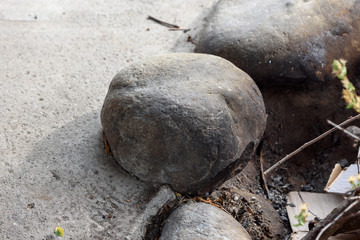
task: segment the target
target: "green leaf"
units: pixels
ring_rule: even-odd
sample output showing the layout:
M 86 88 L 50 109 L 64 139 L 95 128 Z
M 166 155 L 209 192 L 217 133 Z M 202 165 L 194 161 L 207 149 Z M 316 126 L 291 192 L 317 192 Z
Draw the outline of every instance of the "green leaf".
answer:
M 355 106 L 353 105 L 355 104 L 351 103 L 347 105 L 346 108 L 347 109 L 351 109 Z
M 55 230 L 54 229 L 54 233 L 58 236 L 63 237 L 64 235 L 64 229 L 58 226 L 57 226 Z
M 347 76 L 347 70 L 345 66 L 344 66 L 340 73 L 337 75 L 338 78 L 342 80 Z
M 333 60 L 333 70 L 335 71 L 339 71 L 339 70 L 341 67 L 341 63 L 337 60 Z
M 333 63 L 333 74 L 335 74 L 338 78 L 342 80 L 347 76 L 346 61 L 342 59 L 338 60 L 334 60 Z
M 346 87 L 349 91 L 355 91 L 355 89 L 354 85 L 350 82 L 349 82 Z

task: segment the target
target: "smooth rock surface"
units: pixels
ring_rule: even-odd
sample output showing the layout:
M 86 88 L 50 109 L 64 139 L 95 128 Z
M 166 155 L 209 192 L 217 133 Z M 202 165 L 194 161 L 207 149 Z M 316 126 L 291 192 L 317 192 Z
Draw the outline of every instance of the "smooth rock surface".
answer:
M 143 239 L 146 225 L 150 219 L 174 195 L 167 187 L 159 189 L 132 176 L 122 169 L 111 156 L 105 154 L 102 130 L 99 115 L 111 78 L 120 70 L 133 62 L 155 54 L 168 52 L 182 32 L 170 32 L 167 28 L 145 19 L 149 15 L 186 27 L 198 14 L 212 2 L 208 0 L 175 0 L 171 1 L 147 0 L 100 1 L 44 0 L 2 0 L 0 6 L 0 208 L 0 239 L 21 240 L 59 239 L 70 240 Z M 64 238 L 55 237 L 54 230 L 59 222 L 64 230 Z
M 186 203 L 178 208 L 170 215 L 165 224 L 161 236 L 160 240 L 184 240 L 188 239 L 205 240 L 213 239 L 234 240 L 251 240 L 250 236 L 238 221 L 236 221 L 233 217 L 217 207 L 203 203 Z
M 220 56 L 229 60 L 246 72 L 260 85 L 283 84 L 295 84 L 302 83 L 306 80 L 323 80 L 331 77 L 333 59 L 343 58 L 348 60 L 349 72 L 355 75 L 359 73 L 360 51 L 360 2 L 356 0 L 271 0 L 267 1 L 261 0 L 248 1 L 244 0 L 220 0 L 208 17 L 207 25 L 195 39 L 197 38 L 195 52 L 208 53 Z
M 117 74 L 112 81 L 102 109 L 101 118 L 103 127 L 113 153 L 118 162 L 127 170 L 143 180 L 158 183 L 167 183 L 176 191 L 184 193 L 203 193 L 220 184 L 232 175 L 236 169 L 241 169 L 246 164 L 265 127 L 266 118 L 264 105 L 261 94 L 252 79 L 245 73 L 226 60 L 212 55 L 196 54 L 172 54 L 153 57 L 133 65 Z

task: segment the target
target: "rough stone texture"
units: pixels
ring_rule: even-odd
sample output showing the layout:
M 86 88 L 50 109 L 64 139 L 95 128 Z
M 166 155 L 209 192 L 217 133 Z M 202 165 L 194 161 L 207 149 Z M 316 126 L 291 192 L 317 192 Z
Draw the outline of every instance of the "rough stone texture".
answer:
M 203 203 L 186 203 L 174 211 L 169 217 L 164 226 L 160 240 L 184 240 L 188 239 L 205 240 L 212 239 L 235 240 L 251 240 L 250 236 L 238 221 L 236 221 L 233 217 L 217 207 Z
M 171 32 L 166 28 L 150 21 L 146 20 L 147 15 L 152 15 L 184 27 L 193 20 L 201 10 L 212 3 L 208 0 L 175 0 L 171 1 L 145 0 L 138 1 L 126 0 L 121 1 L 105 0 L 101 1 L 39 0 L 2 0 L 0 6 L 0 207 L 0 239 L 20 240 L 57 239 L 53 232 L 56 226 L 60 222 L 65 231 L 63 240 L 102 239 L 143 239 L 146 224 L 150 216 L 158 211 L 167 200 L 174 196 L 168 188 L 158 189 L 131 176 L 116 163 L 113 157 L 107 156 L 104 151 L 102 131 L 99 115 L 111 78 L 122 68 L 147 56 L 168 52 L 182 32 Z
M 359 137 L 360 137 L 360 128 L 356 126 L 352 126 L 354 125 L 347 127 L 346 130 L 355 135 Z
M 244 0 L 220 0 L 209 16 L 207 25 L 199 35 L 195 52 L 214 54 L 228 59 L 251 76 L 259 85 L 280 84 L 296 84 L 301 83 L 308 79 L 313 80 L 323 80 L 331 76 L 331 64 L 333 59 L 344 58 L 348 60 L 349 73 L 358 74 L 360 58 L 360 0 L 271 0 L 267 1 L 261 0 L 248 1 Z
M 117 74 L 112 81 L 102 109 L 101 118 L 104 130 L 115 158 L 127 170 L 143 180 L 153 182 L 170 184 L 174 190 L 184 193 L 197 193 L 205 192 L 220 184 L 230 176 L 237 167 L 242 168 L 247 162 L 265 127 L 265 109 L 261 94 L 252 79 L 245 73 L 226 60 L 215 56 L 200 54 L 170 54 L 151 58 L 135 64 Z

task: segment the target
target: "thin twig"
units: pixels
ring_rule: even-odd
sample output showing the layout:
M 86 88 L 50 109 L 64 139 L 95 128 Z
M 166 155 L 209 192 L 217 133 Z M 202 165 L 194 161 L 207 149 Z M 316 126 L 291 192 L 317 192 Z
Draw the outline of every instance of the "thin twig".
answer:
M 264 172 L 265 177 L 268 174 L 280 165 L 284 163 L 284 162 L 298 153 L 307 147 L 316 142 L 320 140 L 326 136 L 338 129 L 335 127 L 329 130 L 312 140 L 304 144 L 300 147 L 291 153 L 287 155 L 279 161 Z M 342 126 L 347 124 L 355 120 L 360 118 L 360 114 L 356 115 L 338 125 L 341 126 Z
M 338 129 L 342 131 L 349 136 L 359 141 L 360 141 L 360 138 L 355 135 L 354 134 L 350 132 L 338 125 L 329 120 L 327 120 L 328 123 Z
M 180 27 L 176 25 L 165 22 L 155 18 L 151 16 L 147 16 L 149 17 L 146 19 L 151 20 L 161 25 L 165 26 L 169 28 L 174 28 L 179 29 Z
M 266 177 L 264 174 L 263 161 L 263 150 L 261 150 L 260 153 L 260 164 L 261 176 L 263 183 L 265 191 L 266 194 L 268 199 L 270 199 L 269 189 L 268 189 Z
M 194 199 L 208 204 L 219 208 L 226 212 L 227 213 L 231 215 L 224 207 L 214 201 L 210 200 L 206 200 L 200 197 L 195 197 Z
M 359 205 L 359 201 L 355 201 L 353 202 L 342 212 L 337 216 L 335 217 L 333 221 L 323 227 L 317 236 L 315 240 L 320 240 L 322 235 L 323 235 L 323 233 L 339 219 L 346 213 L 350 211 L 350 209 L 357 205 L 358 203 Z
M 342 131 L 346 134 L 355 139 L 359 141 L 360 141 L 360 138 L 355 135 L 352 133 L 343 128 L 329 120 L 327 120 L 328 123 Z M 360 146 L 358 150 L 357 161 L 357 169 L 359 175 L 360 172 L 360 162 L 359 164 L 360 156 Z
M 301 239 L 304 240 L 313 240 L 318 237 L 321 238 L 318 240 L 323 240 L 327 239 L 342 227 L 346 223 L 349 221 L 348 217 L 358 213 L 360 210 L 360 200 L 351 201 L 346 199 L 341 202 L 342 203 L 323 219 Z
M 358 174 L 360 174 L 360 146 L 358 150 L 357 161 L 357 166 Z
M 298 195 L 300 199 L 303 204 L 305 203 L 306 205 L 306 203 L 303 198 L 300 191 L 298 191 Z M 309 205 L 307 208 L 309 213 L 311 213 L 315 218 L 320 219 L 317 215 L 310 210 Z
M 348 196 L 358 196 L 360 193 L 360 187 L 356 187 L 356 188 L 349 190 L 342 195 L 344 195 L 344 199 L 347 199 Z
M 185 33 L 191 30 L 192 29 L 180 28 L 169 28 L 169 31 L 183 31 Z
M 103 131 L 104 143 L 106 154 L 106 155 L 110 155 L 111 150 L 105 134 Z

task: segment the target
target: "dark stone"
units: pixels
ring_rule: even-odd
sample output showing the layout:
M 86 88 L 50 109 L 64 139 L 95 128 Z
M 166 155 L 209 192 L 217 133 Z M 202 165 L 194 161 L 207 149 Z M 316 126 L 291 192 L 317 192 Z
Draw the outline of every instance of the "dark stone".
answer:
M 250 236 L 238 221 L 236 221 L 233 217 L 217 207 L 203 203 L 188 203 L 183 205 L 174 211 L 166 222 L 162 231 L 161 240 L 186 240 L 191 239 L 204 240 L 213 239 L 236 240 L 251 240 Z
M 236 0 L 220 0 L 211 13 L 206 27 L 200 32 L 195 52 L 208 53 L 220 56 L 229 60 L 246 72 L 261 86 L 266 86 L 274 84 L 280 84 L 293 85 L 302 83 L 308 80 L 325 80 L 331 77 L 333 59 L 343 58 L 348 61 L 348 72 L 355 74 L 359 68 L 360 58 L 360 0 L 345 0 L 341 1 L 333 0 L 255 0 L 250 1 Z
M 360 128 L 356 126 L 353 125 L 348 127 L 347 126 L 346 130 L 355 135 L 358 137 L 360 137 Z
M 344 168 L 349 166 L 350 164 L 348 160 L 343 158 L 343 159 L 340 160 L 339 163 L 342 169 L 344 169 Z
M 169 184 L 176 191 L 184 193 L 204 193 L 219 185 L 245 166 L 252 154 L 265 128 L 266 116 L 262 96 L 253 80 L 245 73 L 226 60 L 215 56 L 189 53 L 191 54 L 173 54 L 153 57 L 141 62 L 134 64 L 118 73 L 112 81 L 101 114 L 102 125 L 113 154 L 123 168 L 145 181 Z
M 302 191 L 310 192 L 314 191 L 314 188 L 309 184 L 305 184 L 307 185 L 302 185 L 301 190 Z

